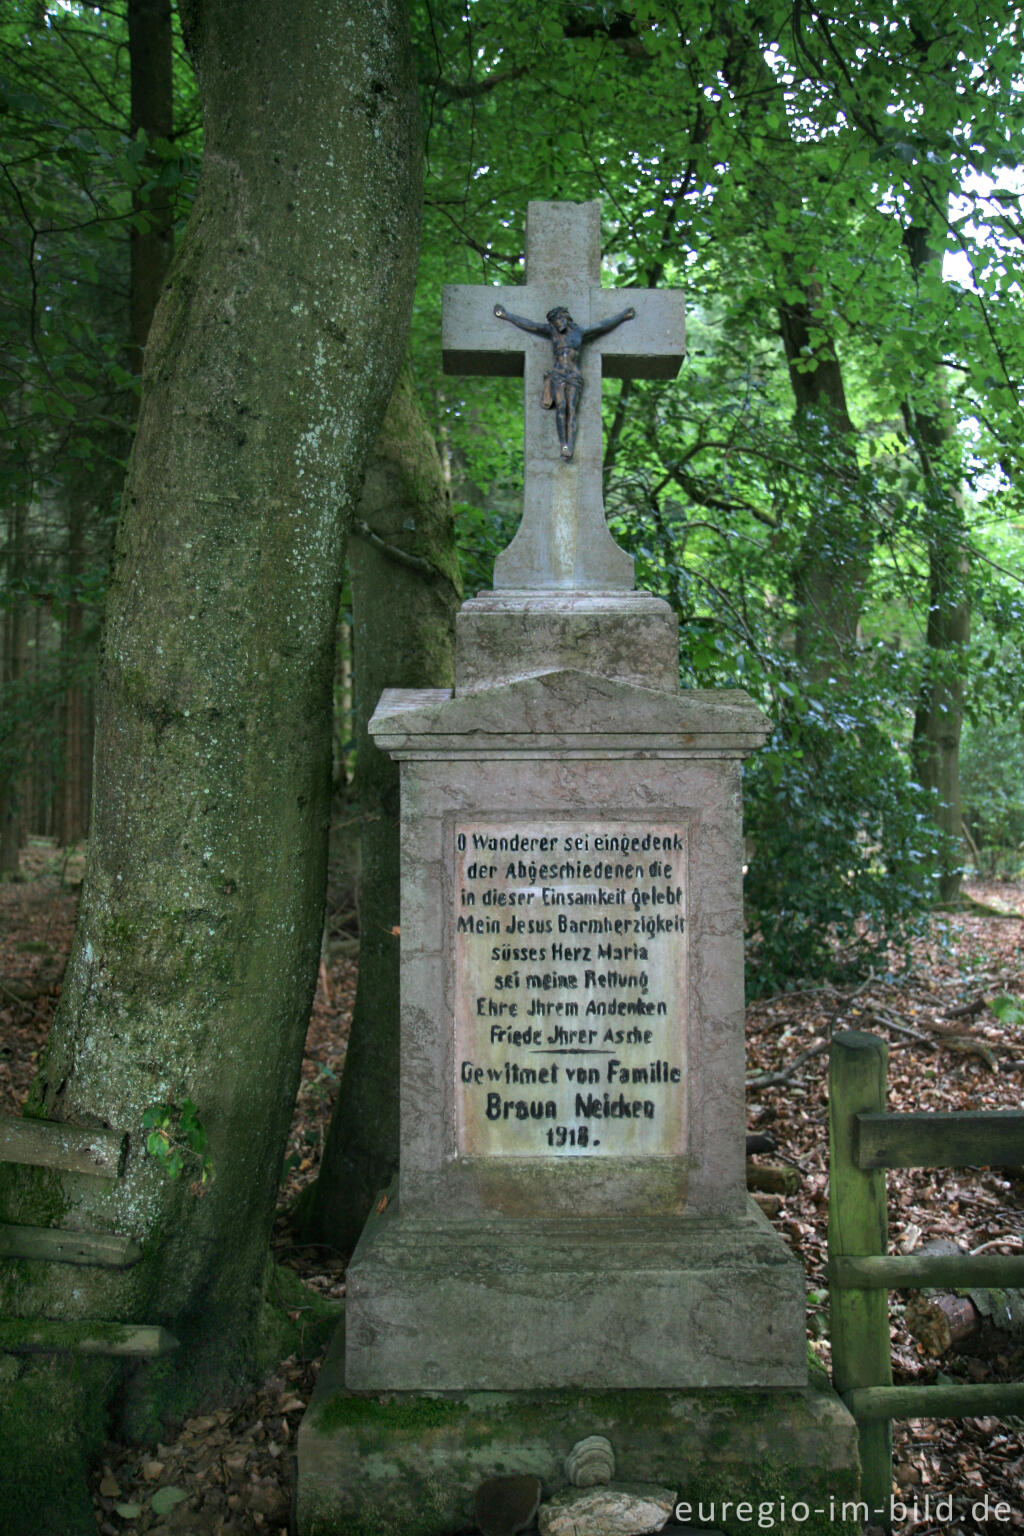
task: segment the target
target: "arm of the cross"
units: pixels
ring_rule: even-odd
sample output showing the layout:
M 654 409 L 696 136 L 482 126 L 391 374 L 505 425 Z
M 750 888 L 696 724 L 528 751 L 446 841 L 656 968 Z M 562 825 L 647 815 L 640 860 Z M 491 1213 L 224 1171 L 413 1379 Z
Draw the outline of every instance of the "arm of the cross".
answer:
M 518 308 L 544 315 L 548 306 L 537 308 L 539 301 L 529 285 L 511 290 L 475 285 L 445 285 L 442 299 L 442 351 L 444 372 L 448 374 L 522 376 L 524 348 L 532 344 L 515 326 L 496 318 L 493 306 L 507 293 L 514 291 Z
M 602 359 L 603 377 L 669 379 L 676 377 L 685 355 L 685 297 L 681 290 L 664 289 L 628 290 L 636 314 L 634 318 L 603 335 L 598 343 Z M 591 323 L 598 326 L 614 318 L 622 302 L 623 290 L 591 289 Z
M 594 287 L 583 289 L 528 284 L 511 290 L 481 285 L 446 285 L 443 291 L 442 314 L 443 372 L 462 375 L 522 376 L 524 348 L 532 345 L 516 327 L 494 316 L 494 304 L 514 292 L 517 309 L 542 316 L 555 304 L 564 304 L 587 329 L 601 328 L 620 313 L 624 291 Z M 636 317 L 612 331 L 599 333 L 589 345 L 601 350 L 604 377 L 675 378 L 685 354 L 685 300 L 682 290 L 627 290 Z

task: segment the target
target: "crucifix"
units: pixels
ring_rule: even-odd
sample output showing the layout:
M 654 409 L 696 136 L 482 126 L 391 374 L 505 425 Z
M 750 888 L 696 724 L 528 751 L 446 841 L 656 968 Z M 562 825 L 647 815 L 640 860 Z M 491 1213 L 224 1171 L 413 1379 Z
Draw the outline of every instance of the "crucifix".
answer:
M 524 476 L 522 520 L 512 543 L 495 561 L 494 586 L 497 590 L 623 591 L 633 588 L 633 559 L 614 542 L 607 528 L 603 504 L 601 376 L 668 379 L 676 376 L 684 354 L 684 299 L 679 290 L 629 290 L 629 308 L 622 308 L 623 292 L 601 288 L 600 203 L 530 202 L 526 215 L 526 285 L 511 289 L 464 285 L 446 285 L 443 298 L 443 364 L 451 374 L 524 375 Z

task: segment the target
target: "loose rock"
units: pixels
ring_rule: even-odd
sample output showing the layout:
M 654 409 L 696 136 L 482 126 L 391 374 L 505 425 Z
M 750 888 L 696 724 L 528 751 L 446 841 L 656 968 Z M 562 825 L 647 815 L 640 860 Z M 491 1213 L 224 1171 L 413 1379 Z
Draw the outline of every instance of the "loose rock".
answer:
M 514 1536 L 530 1525 L 537 1511 L 543 1491 L 540 1479 L 531 1474 L 489 1478 L 477 1490 L 474 1501 L 474 1512 L 478 1527 L 483 1536 Z
M 670 1489 L 650 1484 L 620 1484 L 563 1492 L 541 1507 L 539 1513 L 539 1536 L 647 1536 L 662 1530 L 669 1518 L 676 1502 L 676 1493 Z

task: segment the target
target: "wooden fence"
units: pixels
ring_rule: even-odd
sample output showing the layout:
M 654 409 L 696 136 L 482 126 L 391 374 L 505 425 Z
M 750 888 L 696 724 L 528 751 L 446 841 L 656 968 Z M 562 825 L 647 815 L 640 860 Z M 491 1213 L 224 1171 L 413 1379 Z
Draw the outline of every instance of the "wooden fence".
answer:
M 0 1114 L 0 1162 L 42 1166 L 62 1171 L 114 1179 L 122 1177 L 128 1156 L 127 1134 Z M 0 1352 L 97 1354 L 151 1358 L 167 1354 L 178 1347 L 178 1339 L 159 1326 L 36 1318 L 30 1319 L 0 1319 Z M 25 1226 L 0 1222 L 0 1259 L 38 1260 L 123 1270 L 141 1260 L 143 1250 L 130 1238 L 117 1234 Z
M 1024 1383 L 909 1386 L 892 1385 L 887 1291 L 912 1287 L 1024 1287 L 1024 1255 L 887 1255 L 886 1168 L 1024 1165 L 1024 1114 L 1017 1111 L 895 1114 L 885 1113 L 888 1048 L 880 1038 L 859 1031 L 835 1035 L 831 1046 L 829 1110 L 830 1140 L 829 1263 L 833 1382 L 858 1424 L 862 1470 L 862 1497 L 872 1510 L 888 1509 L 892 1487 L 891 1420 L 912 1417 L 958 1417 L 1024 1413 Z

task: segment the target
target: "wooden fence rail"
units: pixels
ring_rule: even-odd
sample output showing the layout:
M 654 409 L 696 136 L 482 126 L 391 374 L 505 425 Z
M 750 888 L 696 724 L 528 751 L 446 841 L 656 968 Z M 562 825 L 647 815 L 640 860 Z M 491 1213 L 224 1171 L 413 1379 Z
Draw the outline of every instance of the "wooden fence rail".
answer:
M 49 1167 L 66 1171 L 116 1178 L 123 1174 L 128 1152 L 128 1135 L 103 1129 L 82 1128 L 59 1122 L 53 1122 L 3 1114 L 0 1118 L 0 1161 Z
M 887 1047 L 881 1039 L 862 1032 L 835 1035 L 831 1046 L 829 1110 L 830 1142 L 829 1265 L 833 1380 L 858 1424 L 862 1470 L 862 1497 L 872 1511 L 888 1510 L 892 1484 L 891 1423 L 894 1418 L 1024 1414 L 1024 1383 L 933 1386 L 896 1386 L 892 1384 L 887 1290 L 927 1286 L 1024 1287 L 1024 1255 L 887 1255 L 886 1169 L 892 1167 L 1024 1166 L 1024 1113 L 886 1114 Z
M 125 1133 L 0 1114 L 0 1162 L 46 1167 L 59 1171 L 115 1179 L 124 1176 L 130 1140 Z M 64 1321 L 40 1318 L 28 1320 L 10 1319 L 0 1321 L 0 1353 L 83 1353 L 154 1358 L 178 1348 L 178 1341 L 168 1331 L 156 1326 Z M 0 1259 L 18 1259 L 123 1269 L 138 1263 L 143 1256 L 141 1247 L 131 1238 L 113 1233 L 95 1233 L 59 1228 L 43 1228 L 0 1222 Z

